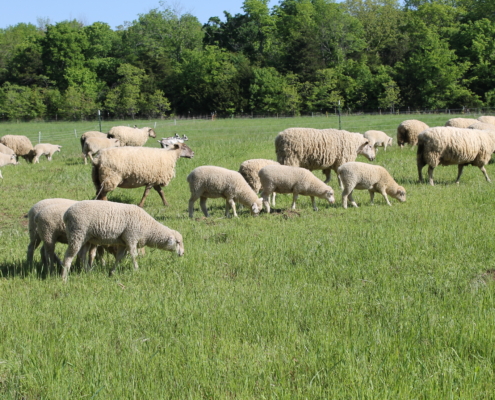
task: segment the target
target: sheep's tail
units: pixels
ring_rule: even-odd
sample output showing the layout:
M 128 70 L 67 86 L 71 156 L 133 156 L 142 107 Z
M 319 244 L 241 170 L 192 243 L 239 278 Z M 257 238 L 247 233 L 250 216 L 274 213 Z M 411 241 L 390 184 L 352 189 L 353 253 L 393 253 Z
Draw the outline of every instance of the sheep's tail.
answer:
M 97 199 L 100 194 L 102 189 L 102 184 L 99 177 L 99 162 L 94 162 L 92 168 L 92 179 L 94 186 L 96 190 L 96 193 Z

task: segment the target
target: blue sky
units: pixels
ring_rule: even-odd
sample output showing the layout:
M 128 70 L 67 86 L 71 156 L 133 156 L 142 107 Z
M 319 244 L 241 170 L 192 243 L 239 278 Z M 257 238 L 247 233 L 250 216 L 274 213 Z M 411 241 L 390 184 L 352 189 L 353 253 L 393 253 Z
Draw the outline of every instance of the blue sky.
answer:
M 113 29 L 127 21 L 131 22 L 137 18 L 139 14 L 143 14 L 154 8 L 160 8 L 159 0 L 141 0 L 137 1 L 105 0 L 21 0 L 13 1 L 3 0 L 0 13 L 0 28 L 6 28 L 11 25 L 15 25 L 22 22 L 37 25 L 38 18 L 48 18 L 52 24 L 65 20 L 77 19 L 87 25 L 97 21 L 106 22 Z M 241 13 L 243 0 L 182 0 L 180 1 L 169 1 L 165 2 L 172 8 L 177 7 L 184 13 L 189 12 L 198 18 L 201 23 L 206 23 L 209 17 L 216 16 L 223 18 L 224 9 L 232 14 Z M 272 1 L 270 7 L 279 2 Z

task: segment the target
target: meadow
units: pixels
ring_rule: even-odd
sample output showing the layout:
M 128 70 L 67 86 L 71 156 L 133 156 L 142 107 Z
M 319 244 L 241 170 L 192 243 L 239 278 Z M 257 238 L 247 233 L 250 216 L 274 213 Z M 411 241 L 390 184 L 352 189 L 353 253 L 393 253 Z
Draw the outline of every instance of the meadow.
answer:
M 491 259 L 495 249 L 495 184 L 488 184 L 477 167 L 466 167 L 459 185 L 454 184 L 457 173 L 456 166 L 435 169 L 435 187 L 418 183 L 415 149 L 399 149 L 395 144 L 396 129 L 401 120 L 417 118 L 432 126 L 445 124 L 447 114 L 342 117 L 342 129 L 362 133 L 369 129 L 383 130 L 394 137 L 394 145 L 385 152 L 380 148 L 374 163 L 384 166 L 407 191 L 407 202 L 387 206 L 381 195 L 375 195 L 375 206 L 370 205 L 368 191 L 355 191 L 354 196 L 360 207 L 343 210 L 335 174 L 330 182 L 336 193 L 334 206 L 317 199 L 319 211 L 313 212 L 309 197 L 299 197 L 296 211 L 290 210 L 291 196 L 277 195 L 277 212 L 252 218 L 246 208 L 239 210 L 239 218 L 224 218 L 225 201 L 208 199 L 211 218 L 204 218 L 196 202 L 194 220 L 187 217 L 189 190 L 185 176 L 199 165 L 216 165 L 237 170 L 242 161 L 252 158 L 275 158 L 274 139 L 278 132 L 289 127 L 339 128 L 338 117 L 196 121 L 156 121 L 157 139 L 185 133 L 196 157 L 178 160 L 175 179 L 164 190 L 170 206 L 164 208 L 156 192 L 151 191 L 143 208 L 154 217 L 184 235 L 185 256 L 148 248 L 139 261 L 140 269 L 135 272 L 128 257 L 110 278 L 107 267 L 98 264 L 89 272 L 72 270 L 66 285 L 59 275 L 44 276 L 38 250 L 35 256 L 36 265 L 29 269 L 25 261 L 28 241 L 26 212 L 40 199 L 59 197 L 82 200 L 95 198 L 90 166 L 83 164 L 78 137 L 86 130 L 98 130 L 98 122 L 58 123 L 1 123 L 0 134 L 24 134 L 33 140 L 62 145 L 62 152 L 33 166 L 21 160 L 19 165 L 2 167 L 4 179 L 0 181 L 0 399 L 257 399 L 486 399 L 495 397 L 495 262 Z M 145 189 L 118 189 L 109 194 L 109 200 L 137 204 Z M 118 123 L 154 127 L 155 121 L 125 121 Z M 495 165 L 487 165 L 488 176 L 495 180 Z M 59 244 L 56 250 L 61 258 L 66 246 Z M 103 122 L 103 132 L 117 123 Z M 158 147 L 156 140 L 150 139 L 147 146 Z

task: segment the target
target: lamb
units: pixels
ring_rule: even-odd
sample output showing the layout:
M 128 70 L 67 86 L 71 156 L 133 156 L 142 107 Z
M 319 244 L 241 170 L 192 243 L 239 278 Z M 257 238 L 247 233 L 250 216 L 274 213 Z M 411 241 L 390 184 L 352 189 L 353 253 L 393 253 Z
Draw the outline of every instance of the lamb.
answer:
M 342 130 L 330 129 L 326 129 L 320 130 L 308 128 L 290 128 L 278 134 L 275 140 L 275 144 L 277 156 L 277 160 L 280 164 L 305 168 L 311 171 L 321 169 L 326 176 L 325 183 L 329 182 L 332 168 L 336 173 L 339 166 L 347 162 L 355 160 L 358 154 L 362 154 L 372 161 L 375 157 L 375 150 L 368 140 L 358 133 L 354 133 Z
M 310 196 L 314 211 L 318 210 L 315 201 L 315 197 L 326 199 L 330 204 L 334 204 L 334 193 L 333 189 L 314 176 L 314 174 L 306 169 L 297 167 L 282 165 L 269 165 L 259 170 L 259 176 L 262 187 L 262 192 L 263 204 L 267 213 L 270 213 L 269 196 L 274 192 L 283 194 L 292 193 L 293 195 L 292 209 L 295 209 L 296 202 L 299 195 L 303 195 Z
M 101 150 L 106 148 L 119 147 L 120 145 L 119 139 L 109 139 L 106 137 L 90 137 L 85 140 L 83 147 L 83 153 L 85 166 L 87 162 L 88 155 L 93 163 L 93 158 L 92 156 Z
M 21 157 L 30 162 L 32 162 L 34 155 L 33 151 L 34 149 L 32 144 L 30 140 L 26 136 L 18 135 L 6 135 L 0 138 L 0 143 L 4 145 L 13 150 L 17 157 Z
M 81 149 L 84 153 L 84 144 L 87 139 L 91 137 L 106 138 L 107 138 L 107 133 L 103 133 L 98 131 L 90 131 L 83 133 L 80 138 L 81 148 Z
M 101 245 L 113 245 L 118 246 L 115 263 L 109 274 L 112 275 L 116 267 L 127 251 L 131 254 L 135 270 L 139 268 L 136 258 L 138 252 L 137 247 L 141 248 L 147 246 L 169 251 L 175 251 L 179 257 L 184 254 L 184 246 L 182 234 L 161 224 L 138 206 L 111 202 L 104 202 L 96 200 L 85 200 L 77 203 L 68 208 L 62 217 L 66 227 L 68 244 L 63 263 L 63 281 L 67 282 L 68 276 L 73 258 L 86 244 Z
M 388 136 L 385 132 L 374 130 L 368 130 L 362 135 L 366 138 L 372 142 L 374 142 L 374 147 L 380 147 L 378 146 L 384 147 L 384 151 L 386 151 L 387 146 L 392 146 L 392 142 L 393 138 Z
M 460 179 L 464 166 L 469 164 L 479 167 L 488 182 L 490 181 L 484 166 L 490 161 L 492 153 L 495 151 L 495 132 L 489 131 L 448 127 L 437 127 L 427 129 L 418 136 L 417 164 L 419 179 L 422 183 L 422 168 L 428 164 L 429 183 L 434 186 L 433 175 L 433 171 L 436 166 L 441 165 L 458 165 L 458 175 L 456 181 L 458 184 Z
M 495 125 L 495 116 L 480 116 L 479 118 L 478 116 L 478 121 L 489 124 L 494 125 Z
M 487 123 L 482 122 L 478 122 L 473 124 L 468 127 L 470 129 L 487 130 L 491 130 L 491 131 L 495 130 L 495 125 L 494 125 Z
M 226 201 L 226 207 L 225 216 L 230 217 L 230 207 L 234 216 L 237 217 L 235 202 L 237 201 L 249 208 L 252 215 L 258 215 L 262 208 L 262 203 L 254 191 L 248 184 L 239 172 L 226 169 L 221 167 L 211 166 L 200 166 L 195 169 L 188 175 L 187 180 L 189 184 L 191 195 L 189 202 L 189 217 L 193 219 L 194 208 L 194 204 L 196 200 L 200 199 L 200 206 L 205 216 L 209 217 L 205 202 L 209 198 L 224 198 Z
M 10 155 L 14 155 L 15 157 L 15 152 L 13 150 L 6 146 L 0 143 L 0 153 Z
M 146 127 L 140 128 L 136 128 L 124 126 L 119 126 L 115 127 L 112 127 L 106 136 L 109 138 L 119 139 L 121 146 L 144 146 L 148 138 L 149 137 L 156 138 L 156 133 L 152 128 Z
M 251 188 L 257 193 L 259 193 L 261 189 L 261 182 L 258 174 L 260 170 L 264 167 L 268 165 L 281 165 L 277 162 L 272 160 L 264 159 L 251 159 L 243 162 L 240 166 L 238 171 L 244 178 Z M 271 197 L 271 201 L 272 207 L 275 207 L 275 199 L 276 193 L 274 192 Z
M 449 119 L 445 124 L 445 127 L 468 128 L 471 125 L 475 123 L 480 122 L 476 119 L 468 118 L 451 118 L 453 119 Z
M 373 205 L 375 193 L 381 193 L 389 206 L 391 206 L 387 194 L 401 202 L 406 202 L 406 191 L 403 187 L 398 185 L 386 169 L 380 166 L 357 162 L 349 162 L 338 168 L 338 173 L 344 186 L 342 197 L 342 206 L 347 210 L 347 198 L 349 197 L 351 203 L 354 207 L 358 207 L 352 196 L 353 190 L 368 190 L 370 194 L 371 205 Z
M 163 138 L 157 142 L 160 143 L 161 148 L 165 148 L 168 149 L 176 143 L 183 143 L 188 140 L 188 138 L 185 134 L 181 137 L 176 133 L 173 137 Z
M 0 153 L 0 167 L 11 164 L 15 165 L 18 164 L 15 154 L 10 155 L 2 153 Z M 3 179 L 3 177 L 0 170 L 0 178 Z
M 35 145 L 33 150 L 34 154 L 33 158 L 32 163 L 39 163 L 39 157 L 43 155 L 47 157 L 48 161 L 52 161 L 52 157 L 55 152 L 60 152 L 60 150 L 62 146 L 45 143 L 41 143 Z
M 145 186 L 145 190 L 139 206 L 142 207 L 151 188 L 155 189 L 159 194 L 164 205 L 168 205 L 161 187 L 167 186 L 175 175 L 175 165 L 178 158 L 183 157 L 190 158 L 194 157 L 194 152 L 184 143 L 176 143 L 173 150 L 165 150 L 156 148 L 136 147 L 119 147 L 102 149 L 93 164 L 92 177 L 96 192 L 97 199 L 107 200 L 107 194 L 117 188 L 136 188 Z
M 418 134 L 425 130 L 429 128 L 429 126 L 423 122 L 418 120 L 412 119 L 414 120 L 405 120 L 398 126 L 397 131 L 397 143 L 402 149 L 407 143 L 413 146 L 417 145 L 418 139 Z

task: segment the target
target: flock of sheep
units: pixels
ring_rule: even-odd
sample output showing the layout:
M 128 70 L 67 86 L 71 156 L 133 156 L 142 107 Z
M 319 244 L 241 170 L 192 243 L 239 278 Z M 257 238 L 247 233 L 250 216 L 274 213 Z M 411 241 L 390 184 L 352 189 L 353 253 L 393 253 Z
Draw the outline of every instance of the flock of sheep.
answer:
M 28 212 L 28 228 L 30 239 L 27 252 L 27 262 L 32 264 L 34 251 L 42 242 L 41 253 L 42 262 L 49 272 L 56 266 L 62 271 L 63 280 L 67 281 L 73 258 L 78 256 L 82 265 L 89 269 L 96 258 L 106 250 L 115 256 L 115 263 L 110 274 L 128 251 L 136 269 L 138 249 L 147 246 L 175 252 L 181 257 L 185 252 L 182 234 L 159 223 L 141 208 L 151 188 L 158 192 L 164 205 L 168 205 L 162 189 L 174 178 L 176 161 L 181 157 L 192 158 L 195 154 L 186 143 L 188 137 L 176 135 L 159 141 L 161 148 L 142 147 L 150 137 L 156 138 L 154 130 L 146 127 L 141 129 L 121 126 L 112 128 L 108 134 L 90 131 L 81 135 L 81 147 L 85 160 L 88 155 L 92 161 L 92 178 L 96 193 L 96 200 L 77 201 L 66 199 L 45 199 L 35 204 Z M 224 198 L 226 202 L 226 216 L 237 216 L 236 203 L 244 204 L 254 216 L 264 208 L 268 213 L 275 204 L 275 193 L 293 194 L 293 210 L 299 195 L 310 196 L 313 208 L 317 210 L 315 197 L 335 203 L 334 190 L 328 184 L 332 170 L 336 172 L 342 194 L 342 206 L 347 209 L 348 198 L 354 207 L 358 207 L 352 196 L 353 190 L 369 190 L 372 204 L 375 193 L 381 193 L 390 206 L 388 195 L 402 202 L 406 200 L 406 190 L 398 185 L 386 169 L 380 166 L 354 161 L 360 153 L 373 162 L 377 145 L 385 147 L 392 145 L 392 138 L 380 131 L 368 131 L 362 134 L 333 129 L 289 128 L 279 133 L 274 140 L 277 160 L 255 159 L 244 161 L 237 172 L 216 166 L 199 166 L 187 176 L 191 194 L 189 201 L 189 216 L 193 218 L 195 202 L 199 199 L 204 216 L 209 216 L 206 204 L 207 198 Z M 428 165 L 429 181 L 433 185 L 433 169 L 439 165 L 458 165 L 458 183 L 464 166 L 471 164 L 479 167 L 489 182 L 485 167 L 495 149 L 495 117 L 484 116 L 477 119 L 458 118 L 450 119 L 444 127 L 430 127 L 418 120 L 402 121 L 397 130 L 398 146 L 417 145 L 417 165 L 420 182 L 423 167 Z M 32 145 L 26 136 L 7 135 L 0 138 L 0 166 L 18 163 L 18 156 L 35 163 L 43 153 L 49 160 L 62 146 L 47 144 Z M 145 190 L 139 206 L 105 201 L 108 193 L 117 188 L 136 188 L 145 186 Z M 68 247 L 63 262 L 56 256 L 55 247 L 56 242 L 67 243 Z M 324 183 L 309 171 L 322 170 L 326 177 Z

